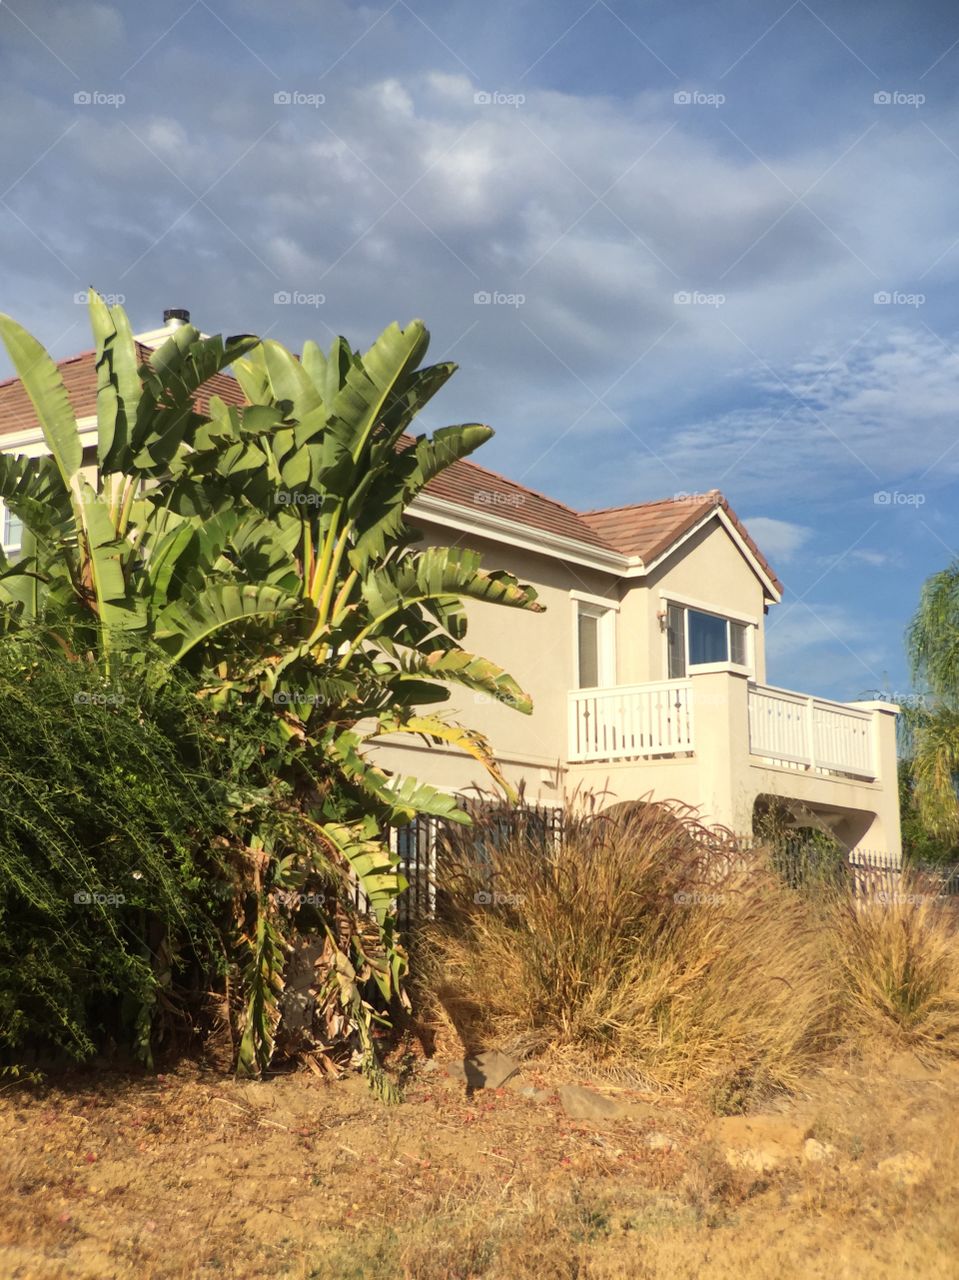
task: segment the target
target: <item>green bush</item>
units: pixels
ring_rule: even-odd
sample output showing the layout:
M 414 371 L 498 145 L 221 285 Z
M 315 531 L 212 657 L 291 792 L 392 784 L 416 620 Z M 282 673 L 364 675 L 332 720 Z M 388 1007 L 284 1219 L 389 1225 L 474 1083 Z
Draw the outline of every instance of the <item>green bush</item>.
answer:
M 0 1060 L 12 1061 L 23 1048 L 82 1060 L 111 1042 L 136 1047 L 147 1060 L 155 1043 L 189 1018 L 182 993 L 191 971 L 198 982 L 224 961 L 221 931 L 233 895 L 230 866 L 231 832 L 251 802 L 239 785 L 257 756 L 253 728 L 234 724 L 228 738 L 214 729 L 192 689 L 175 679 L 151 683 L 148 666 L 120 662 L 108 685 L 92 664 L 46 649 L 40 640 L 22 633 L 0 640 Z

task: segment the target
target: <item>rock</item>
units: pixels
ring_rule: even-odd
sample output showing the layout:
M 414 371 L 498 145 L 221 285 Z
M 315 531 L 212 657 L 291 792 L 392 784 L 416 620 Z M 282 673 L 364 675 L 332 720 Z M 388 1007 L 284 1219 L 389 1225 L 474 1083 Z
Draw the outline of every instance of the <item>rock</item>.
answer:
M 446 1064 L 445 1069 L 449 1075 L 466 1083 L 467 1087 L 470 1091 L 484 1088 L 497 1089 L 519 1070 L 521 1064 L 508 1055 L 496 1050 L 490 1050 L 465 1057 L 462 1061 L 454 1061 Z
M 564 1085 L 558 1089 L 560 1102 L 567 1116 L 576 1120 L 605 1120 L 625 1117 L 631 1113 L 629 1104 L 609 1098 L 585 1087 L 573 1085 Z
M 427 1059 L 422 1062 L 419 1069 L 421 1074 L 424 1075 L 433 1074 L 439 1070 L 439 1063 L 437 1063 L 435 1059 Z
M 714 1122 L 713 1129 L 716 1138 L 724 1147 L 726 1160 L 730 1167 L 761 1173 L 770 1171 L 789 1159 L 798 1157 L 803 1153 L 806 1132 L 783 1117 L 771 1115 L 723 1117 Z
M 836 1154 L 836 1148 L 831 1144 L 821 1142 L 813 1138 L 807 1138 L 803 1146 L 802 1153 L 802 1160 L 807 1163 L 824 1163 L 833 1159 Z
M 929 1158 L 910 1152 L 902 1152 L 886 1158 L 878 1163 L 875 1171 L 882 1177 L 888 1179 L 903 1187 L 914 1187 L 924 1180 L 932 1171 L 932 1163 Z
M 727 1164 L 732 1168 L 758 1173 L 766 1173 L 780 1166 L 784 1160 L 781 1152 L 770 1147 L 756 1148 L 726 1148 L 725 1155 Z
M 658 1131 L 654 1131 L 646 1136 L 645 1143 L 650 1150 L 657 1151 L 661 1150 L 666 1151 L 672 1151 L 676 1145 L 675 1141 L 667 1135 Z

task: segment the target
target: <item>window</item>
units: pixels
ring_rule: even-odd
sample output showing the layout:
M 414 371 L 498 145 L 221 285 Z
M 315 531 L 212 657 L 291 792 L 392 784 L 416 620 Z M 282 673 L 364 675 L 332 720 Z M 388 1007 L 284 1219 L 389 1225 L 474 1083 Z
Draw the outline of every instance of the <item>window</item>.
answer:
M 2 513 L 2 523 L 0 541 L 5 552 L 18 552 L 21 548 L 23 528 L 22 521 L 18 518 L 7 508 L 3 506 Z
M 750 663 L 747 633 L 749 624 L 690 607 L 669 603 L 666 610 L 667 656 L 668 676 L 672 679 L 684 678 L 690 668 L 727 663 L 747 667 Z
M 591 688 L 610 685 L 615 679 L 614 642 L 614 611 L 601 606 L 578 602 L 576 606 L 576 642 L 577 682 L 579 688 Z

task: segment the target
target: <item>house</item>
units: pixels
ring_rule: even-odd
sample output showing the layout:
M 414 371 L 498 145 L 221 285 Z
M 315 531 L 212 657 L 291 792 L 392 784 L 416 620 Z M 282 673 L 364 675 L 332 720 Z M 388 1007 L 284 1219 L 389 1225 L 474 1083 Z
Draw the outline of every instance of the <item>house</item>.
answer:
M 595 511 L 578 511 L 465 459 L 435 478 L 407 512 L 428 545 L 470 545 L 491 568 L 505 568 L 535 586 L 547 612 L 538 615 L 477 603 L 470 606 L 469 648 L 500 663 L 533 695 L 535 714 L 527 717 L 492 698 L 453 688 L 450 713 L 489 736 L 506 776 L 538 804 L 558 805 L 588 790 L 604 803 L 645 798 L 679 800 L 696 807 L 704 818 L 748 835 L 757 811 L 774 797 L 793 809 L 798 819 L 830 829 L 847 849 L 901 855 L 894 705 L 881 702 L 842 703 L 766 684 L 765 619 L 782 600 L 783 584 L 719 491 Z M 481 767 L 452 748 L 386 738 L 375 749 L 382 765 L 460 793 L 488 785 Z M 26 453 L 45 451 L 30 403 L 18 381 L 0 384 L 0 449 Z M 95 438 L 96 378 L 92 351 L 60 362 L 61 373 L 80 424 Z M 206 389 L 235 404 L 243 401 L 236 381 L 219 374 Z M 138 337 L 144 355 L 170 332 L 168 326 Z M 17 545 L 17 524 L 5 513 L 3 544 Z M 171 313 L 164 325 L 182 323 L 182 313 Z

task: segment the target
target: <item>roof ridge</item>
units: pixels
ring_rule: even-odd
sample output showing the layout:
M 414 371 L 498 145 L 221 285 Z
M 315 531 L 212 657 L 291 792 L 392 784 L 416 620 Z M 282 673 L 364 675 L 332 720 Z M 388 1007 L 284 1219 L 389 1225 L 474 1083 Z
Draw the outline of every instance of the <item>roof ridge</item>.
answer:
M 71 356 L 63 358 L 55 362 L 58 369 L 63 365 L 74 364 L 91 356 L 95 355 L 95 348 L 90 348 Z M 18 375 L 13 376 L 0 381 L 0 387 L 5 387 L 21 381 Z
M 691 493 L 683 495 L 637 503 L 629 503 L 610 507 L 589 509 L 578 513 L 584 516 L 606 514 L 654 506 L 661 506 L 674 503 L 686 504 L 695 498 L 705 500 L 709 498 L 717 497 L 725 501 L 725 497 L 717 487 L 700 493 Z

